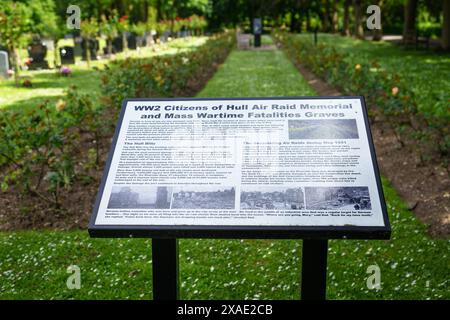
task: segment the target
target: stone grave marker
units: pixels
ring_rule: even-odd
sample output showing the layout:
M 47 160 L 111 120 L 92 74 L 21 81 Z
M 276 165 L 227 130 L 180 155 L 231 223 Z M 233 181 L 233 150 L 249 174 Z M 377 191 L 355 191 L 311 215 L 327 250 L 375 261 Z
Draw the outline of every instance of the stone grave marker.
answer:
M 112 42 L 113 48 L 113 53 L 118 53 L 123 51 L 123 40 L 121 36 L 118 36 L 114 38 Z
M 60 56 L 61 62 L 61 64 L 75 64 L 75 58 L 74 47 L 68 46 L 64 46 L 60 48 L 59 49 Z
M 43 42 L 39 40 L 36 40 L 29 44 L 29 45 L 27 49 L 30 60 L 30 62 L 28 66 L 31 70 L 43 69 L 47 69 L 49 68 L 48 63 L 45 59 L 47 52 L 47 48 Z
M 128 35 L 127 38 L 128 49 L 135 50 L 137 49 L 137 38 L 135 34 L 132 33 Z
M 0 51 L 0 78 L 7 78 L 8 76 L 9 65 L 8 54 L 6 51 Z
M 88 39 L 89 43 L 90 59 L 93 60 L 97 60 L 97 52 L 99 48 L 99 41 L 95 39 Z M 85 60 L 86 60 L 87 56 L 86 51 L 86 41 L 83 39 L 81 43 L 82 51 L 82 59 Z

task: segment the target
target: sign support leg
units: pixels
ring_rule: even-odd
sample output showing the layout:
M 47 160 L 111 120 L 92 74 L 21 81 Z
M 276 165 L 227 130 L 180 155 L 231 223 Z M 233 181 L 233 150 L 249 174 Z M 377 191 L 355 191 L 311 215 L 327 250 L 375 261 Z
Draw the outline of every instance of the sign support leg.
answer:
M 153 280 L 153 300 L 177 300 L 179 297 L 179 288 L 178 284 L 179 280 L 178 267 L 178 240 L 174 238 L 172 239 L 152 239 L 152 258 Z
M 302 300 L 325 300 L 326 298 L 327 259 L 328 240 L 321 240 L 303 239 L 302 256 L 301 292 L 301 296 Z

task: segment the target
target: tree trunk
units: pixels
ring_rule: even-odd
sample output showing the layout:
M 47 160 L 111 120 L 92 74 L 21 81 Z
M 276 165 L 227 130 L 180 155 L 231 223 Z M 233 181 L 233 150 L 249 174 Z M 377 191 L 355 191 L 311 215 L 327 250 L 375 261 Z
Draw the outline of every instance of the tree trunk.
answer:
M 296 12 L 294 8 L 291 11 L 290 28 L 290 32 L 296 32 L 297 30 L 297 21 Z
M 299 11 L 300 9 L 299 14 L 299 18 L 297 24 L 297 29 L 298 33 L 301 33 L 303 28 L 303 18 L 304 20 L 303 13 L 303 12 L 300 8 Z
M 87 67 L 90 68 L 90 62 L 91 58 L 90 51 L 90 46 L 89 39 L 87 38 L 85 38 L 86 48 L 86 57 Z
M 355 19 L 355 31 L 354 33 L 356 38 L 363 39 L 364 37 L 364 30 L 362 24 L 362 11 L 361 0 L 354 0 L 354 5 Z
M 329 0 L 325 0 L 324 7 L 325 5 L 325 11 L 322 17 L 323 24 L 323 28 L 325 32 L 330 32 L 331 28 L 330 10 L 329 5 Z
M 404 9 L 404 20 L 403 35 L 403 39 L 406 40 L 409 38 L 414 37 L 416 32 L 416 22 L 417 6 L 418 0 L 408 0 Z
M 120 16 L 122 16 L 126 14 L 126 5 L 124 0 L 116 0 L 115 2 L 115 6 L 118 11 Z
M 350 23 L 350 10 L 351 0 L 345 0 L 344 5 L 343 27 L 341 34 L 345 36 L 350 36 L 350 27 L 349 29 Z
M 372 40 L 374 41 L 378 41 L 382 40 L 383 35 L 382 24 L 381 22 L 380 25 L 381 29 L 373 29 L 372 32 Z M 379 0 L 377 5 L 380 7 L 380 11 L 383 12 L 383 0 Z
M 112 56 L 112 48 L 113 50 L 112 46 L 113 38 L 111 37 L 110 36 L 107 40 L 107 45 L 108 57 L 111 58 Z
M 16 86 L 20 86 L 20 70 L 18 54 L 17 50 L 14 45 L 11 45 L 9 49 L 12 55 L 12 59 L 14 70 L 14 77 Z
M 442 35 L 442 39 L 441 44 L 443 49 L 446 50 L 450 50 L 450 0 L 443 0 L 443 20 Z
M 161 7 L 161 0 L 157 0 L 156 3 L 156 21 L 158 22 L 163 19 L 163 17 Z
M 339 2 L 335 0 L 334 2 L 333 0 L 332 13 L 332 32 L 335 33 L 338 31 L 338 19 L 337 2 Z
M 310 13 L 309 8 L 307 8 L 306 13 L 306 31 L 309 32 L 311 31 L 311 26 Z
M 291 24 L 290 26 L 291 32 L 299 32 L 301 28 L 301 1 L 299 0 L 295 0 L 292 6 L 291 12 Z M 300 16 L 300 20 L 297 16 L 298 13 Z
M 148 2 L 147 0 L 144 0 L 142 4 L 142 20 L 143 22 L 147 22 L 148 20 L 148 11 L 149 7 Z
M 54 68 L 56 69 L 58 65 L 58 45 L 59 39 L 56 38 L 52 41 L 54 41 Z
M 123 33 L 122 31 L 122 40 L 123 52 L 127 53 L 128 51 L 128 45 L 127 38 L 125 30 Z

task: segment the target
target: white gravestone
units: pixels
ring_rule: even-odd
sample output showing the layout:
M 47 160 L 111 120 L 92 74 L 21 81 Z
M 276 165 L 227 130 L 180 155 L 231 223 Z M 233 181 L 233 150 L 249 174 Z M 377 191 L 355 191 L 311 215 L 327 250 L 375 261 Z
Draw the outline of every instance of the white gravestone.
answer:
M 0 77 L 8 78 L 9 63 L 8 58 L 8 53 L 5 51 L 0 51 Z

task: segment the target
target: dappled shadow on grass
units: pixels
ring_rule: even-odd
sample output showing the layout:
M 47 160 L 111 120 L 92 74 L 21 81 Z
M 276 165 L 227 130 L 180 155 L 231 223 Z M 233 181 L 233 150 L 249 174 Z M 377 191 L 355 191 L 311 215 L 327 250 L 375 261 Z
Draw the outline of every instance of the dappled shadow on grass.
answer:
M 61 76 L 58 72 L 32 74 L 30 78 L 33 84 L 33 89 L 38 88 L 67 88 L 71 85 L 75 85 L 81 89 L 85 88 L 89 88 L 88 84 L 98 80 L 99 76 L 99 71 L 93 69 L 91 70 L 75 70 L 70 76 L 66 77 Z
M 45 102 L 51 103 L 55 103 L 59 99 L 63 97 L 62 93 L 61 95 L 57 96 L 53 96 L 49 95 L 45 96 L 39 96 L 22 100 L 15 101 L 14 103 L 8 105 L 1 109 L 1 110 L 8 111 L 24 113 L 25 114 L 30 111 L 37 108 L 42 104 L 47 103 Z
M 29 79 L 33 85 L 30 89 L 22 86 L 17 87 L 12 79 L 0 84 L 0 92 L 2 92 L 2 96 L 0 108 L 4 110 L 13 110 L 17 111 L 22 110 L 25 112 L 31 108 L 36 107 L 47 100 L 54 101 L 64 96 L 66 91 L 72 86 L 76 86 L 80 93 L 91 94 L 96 94 L 100 92 L 100 76 L 98 71 L 94 70 L 76 70 L 70 77 L 63 77 L 55 72 L 37 72 L 28 76 L 23 79 Z

